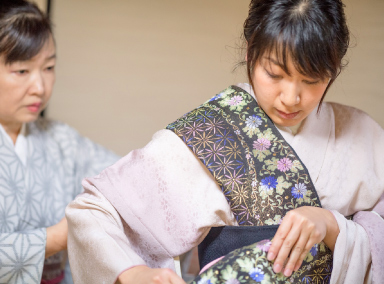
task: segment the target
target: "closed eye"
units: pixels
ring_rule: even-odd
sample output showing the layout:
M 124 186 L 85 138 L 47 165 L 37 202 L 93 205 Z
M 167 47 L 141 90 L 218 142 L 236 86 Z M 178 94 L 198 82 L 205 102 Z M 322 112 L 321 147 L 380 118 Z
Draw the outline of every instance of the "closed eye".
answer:
M 304 83 L 308 85 L 315 85 L 319 83 L 320 81 L 321 80 L 313 81 L 303 80 Z
M 273 79 L 280 79 L 283 77 L 280 75 L 276 75 L 269 72 L 264 68 L 265 71 L 268 76 Z

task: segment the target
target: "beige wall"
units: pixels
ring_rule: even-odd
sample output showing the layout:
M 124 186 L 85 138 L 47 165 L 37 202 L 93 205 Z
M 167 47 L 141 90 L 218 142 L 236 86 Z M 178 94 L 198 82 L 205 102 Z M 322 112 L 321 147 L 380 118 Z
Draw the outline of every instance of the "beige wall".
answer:
M 45 0 L 31 0 L 31 2 L 33 2 L 37 4 L 41 10 L 45 11 L 46 9 L 47 1 Z
M 343 0 L 346 5 L 347 18 L 352 35 L 351 40 L 351 47 L 347 55 L 349 64 L 339 78 L 328 97 L 327 100 L 334 101 L 360 108 L 368 113 L 384 128 L 384 90 L 383 86 L 384 80 L 384 1 L 380 0 L 367 0 L 363 1 L 357 0 Z
M 164 128 L 167 124 L 198 105 L 214 94 L 231 84 L 245 80 L 244 69 L 231 73 L 233 67 L 241 58 L 238 47 L 243 22 L 247 14 L 249 0 L 196 0 L 192 1 L 170 0 L 53 0 L 53 16 L 58 52 L 57 81 L 52 100 L 48 110 L 48 116 L 68 123 L 76 128 L 83 134 L 123 155 L 132 149 L 144 146 L 155 131 Z M 384 99 L 381 84 L 384 78 L 384 16 L 384 0 L 346 0 L 348 19 L 357 44 L 349 53 L 350 64 L 330 93 L 328 99 L 356 106 L 368 112 L 384 127 L 384 116 L 381 109 Z

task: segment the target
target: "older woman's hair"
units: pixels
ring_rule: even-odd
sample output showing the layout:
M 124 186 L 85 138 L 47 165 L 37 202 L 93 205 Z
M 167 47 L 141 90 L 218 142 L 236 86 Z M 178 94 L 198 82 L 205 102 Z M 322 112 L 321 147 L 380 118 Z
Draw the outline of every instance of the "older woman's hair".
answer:
M 41 49 L 52 34 L 51 25 L 49 20 L 46 15 L 43 14 L 35 4 L 22 0 L 1 0 L 0 9 L 0 56 L 4 56 L 5 63 L 9 64 L 16 61 L 24 61 L 33 58 Z
M 273 55 L 275 59 L 288 75 L 290 74 L 287 65 L 288 58 L 290 58 L 298 72 L 308 77 L 321 79 L 330 78 L 330 86 L 344 67 L 343 58 L 349 46 L 349 33 L 344 14 L 344 6 L 341 0 L 251 0 L 249 14 L 244 24 L 244 36 L 247 42 L 247 71 L 249 79 L 252 85 L 252 76 L 254 67 L 261 57 L 269 57 Z

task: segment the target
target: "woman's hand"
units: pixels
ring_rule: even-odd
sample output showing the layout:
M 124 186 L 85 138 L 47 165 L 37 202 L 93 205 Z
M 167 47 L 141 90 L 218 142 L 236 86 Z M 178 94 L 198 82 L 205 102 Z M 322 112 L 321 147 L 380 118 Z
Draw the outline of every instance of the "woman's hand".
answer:
M 47 228 L 46 231 L 47 236 L 46 241 L 45 258 L 48 258 L 50 256 L 55 254 L 60 251 L 68 249 L 67 248 L 67 243 L 68 227 L 66 218 L 64 217 L 60 222 L 52 226 Z
M 169 269 L 152 269 L 146 266 L 137 266 L 127 270 L 120 274 L 115 284 L 128 284 L 132 283 L 139 284 L 186 284 L 186 282 L 179 277 L 176 273 Z
M 336 220 L 330 211 L 317 207 L 303 206 L 288 212 L 284 218 L 274 238 L 267 257 L 270 261 L 275 260 L 273 268 L 276 273 L 282 271 L 284 264 L 289 256 L 288 261 L 285 266 L 284 273 L 287 277 L 291 275 L 293 271 L 297 271 L 300 267 L 307 254 L 314 245 L 322 241 L 333 251 L 339 231 L 339 228 Z

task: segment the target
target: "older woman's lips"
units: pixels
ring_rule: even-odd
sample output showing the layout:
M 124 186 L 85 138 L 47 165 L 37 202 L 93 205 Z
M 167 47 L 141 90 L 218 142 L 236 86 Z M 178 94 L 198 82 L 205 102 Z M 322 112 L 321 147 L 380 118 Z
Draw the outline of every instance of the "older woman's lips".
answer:
M 277 110 L 277 111 L 281 118 L 282 117 L 284 119 L 293 119 L 298 115 L 300 111 L 295 112 L 291 113 L 286 113 L 279 110 Z
M 40 110 L 41 104 L 42 103 L 36 103 L 34 104 L 28 105 L 27 107 L 29 111 L 34 112 L 38 112 Z

